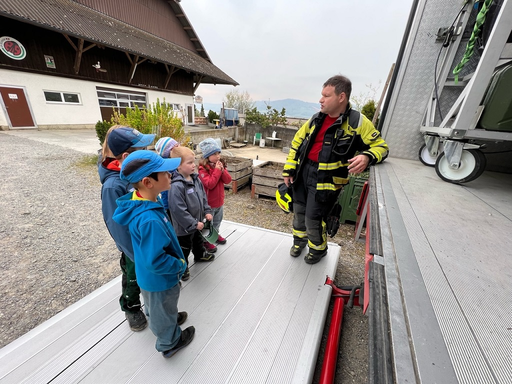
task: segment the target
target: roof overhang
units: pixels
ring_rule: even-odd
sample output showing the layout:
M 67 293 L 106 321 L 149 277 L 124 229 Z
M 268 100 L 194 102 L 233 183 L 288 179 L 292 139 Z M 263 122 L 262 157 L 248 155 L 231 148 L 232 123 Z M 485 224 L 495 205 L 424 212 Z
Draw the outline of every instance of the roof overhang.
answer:
M 195 53 L 178 45 L 158 37 L 70 0 L 0 0 L 0 15 L 95 43 L 110 48 L 162 63 L 194 74 L 194 81 L 197 83 L 238 85 L 237 82 L 211 63 L 198 38 L 197 42 L 206 54 L 202 57 Z M 177 12 L 176 5 L 184 16 L 183 9 L 173 1 L 169 1 L 172 7 Z M 186 16 L 179 18 L 181 23 L 190 24 Z

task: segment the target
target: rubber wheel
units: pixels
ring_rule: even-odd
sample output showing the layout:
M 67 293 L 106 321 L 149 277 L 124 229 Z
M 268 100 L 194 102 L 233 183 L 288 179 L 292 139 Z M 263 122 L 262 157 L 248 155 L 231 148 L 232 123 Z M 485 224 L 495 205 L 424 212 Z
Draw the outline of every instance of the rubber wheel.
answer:
M 424 165 L 434 167 L 436 162 L 436 158 L 432 157 L 429 152 L 427 147 L 426 144 L 425 144 L 420 147 L 418 155 L 419 159 Z
M 480 176 L 485 169 L 486 163 L 486 156 L 479 150 L 471 149 L 469 150 L 463 150 L 462 153 L 459 169 L 454 169 L 450 168 L 449 163 L 445 156 L 444 152 L 439 155 L 435 164 L 435 169 L 438 176 L 444 181 L 458 184 L 461 183 L 465 183 L 474 180 Z

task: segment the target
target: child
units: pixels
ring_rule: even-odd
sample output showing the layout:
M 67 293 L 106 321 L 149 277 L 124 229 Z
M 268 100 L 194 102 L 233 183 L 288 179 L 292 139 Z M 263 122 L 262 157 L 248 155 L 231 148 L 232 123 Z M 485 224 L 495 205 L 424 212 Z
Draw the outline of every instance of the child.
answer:
M 207 198 L 203 187 L 195 171 L 195 156 L 193 151 L 186 147 L 176 147 L 170 155 L 174 158 L 181 158 L 181 163 L 176 171 L 173 175 L 173 184 L 169 194 L 169 204 L 173 225 L 176 231 L 181 248 L 187 262 L 187 268 L 181 280 L 187 281 L 190 276 L 188 265 L 188 256 L 192 250 L 195 262 L 208 262 L 214 260 L 214 255 L 206 252 L 200 231 L 204 228 L 203 218 L 209 221 L 212 221 L 211 209 L 207 202 Z
M 202 182 L 206 192 L 208 203 L 212 209 L 213 217 L 213 226 L 219 233 L 219 228 L 223 218 L 223 209 L 225 193 L 224 190 L 224 184 L 229 184 L 232 180 L 231 176 L 226 168 L 225 162 L 221 160 L 220 153 L 221 149 L 214 139 L 208 138 L 199 143 L 199 148 L 204 156 L 199 165 L 199 177 Z M 215 245 L 209 243 L 205 243 L 206 250 L 214 253 L 217 249 Z M 218 244 L 226 244 L 226 239 L 219 234 L 217 241 Z
M 150 328 L 157 338 L 156 348 L 167 359 L 190 343 L 194 337 L 195 328 L 191 326 L 182 331 L 180 325 L 184 323 L 187 317 L 187 312 L 178 312 L 177 305 L 180 293 L 179 281 L 186 268 L 186 263 L 173 228 L 163 207 L 159 194 L 168 189 L 171 183 L 170 171 L 174 171 L 180 163 L 180 159 L 164 159 L 152 151 L 135 151 L 127 157 L 121 166 L 121 178 L 133 184 L 136 190 L 122 197 L 117 200 L 118 207 L 114 214 L 114 220 L 122 225 L 127 225 L 130 231 L 135 258 L 135 266 L 139 284 L 144 300 Z
M 166 158 L 171 158 L 170 154 L 173 148 L 179 146 L 179 143 L 175 140 L 169 137 L 161 137 L 157 142 L 155 146 L 155 150 L 161 157 Z M 161 192 L 161 198 L 165 208 L 166 212 L 170 215 L 168 203 L 168 191 Z
M 132 128 L 115 125 L 109 129 L 105 138 L 101 154 L 101 161 L 98 166 L 98 171 L 102 185 L 101 194 L 103 218 L 109 232 L 121 254 L 120 263 L 122 274 L 122 294 L 119 300 L 121 308 L 124 312 L 132 331 L 140 331 L 148 327 L 146 318 L 141 310 L 140 289 L 137 284 L 132 243 L 128 228 L 113 221 L 112 216 L 117 207 L 116 200 L 133 189 L 129 182 L 120 179 L 120 169 L 124 159 L 132 152 L 145 147 L 152 143 L 155 136 L 142 134 Z

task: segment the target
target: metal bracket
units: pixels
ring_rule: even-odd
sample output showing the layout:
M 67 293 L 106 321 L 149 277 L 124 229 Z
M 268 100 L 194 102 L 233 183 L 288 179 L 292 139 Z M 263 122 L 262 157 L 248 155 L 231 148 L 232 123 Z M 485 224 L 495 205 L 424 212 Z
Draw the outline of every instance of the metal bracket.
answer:
M 459 169 L 464 143 L 459 141 L 447 140 L 444 143 L 444 152 L 445 156 L 448 161 L 450 168 L 455 170 Z
M 424 140 L 429 153 L 434 159 L 438 156 L 440 139 L 439 136 L 425 135 Z

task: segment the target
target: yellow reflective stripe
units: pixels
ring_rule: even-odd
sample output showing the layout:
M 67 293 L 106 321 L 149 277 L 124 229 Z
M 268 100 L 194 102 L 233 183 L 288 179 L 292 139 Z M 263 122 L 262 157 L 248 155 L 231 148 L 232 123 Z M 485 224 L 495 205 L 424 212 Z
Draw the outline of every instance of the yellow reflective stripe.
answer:
M 318 183 L 317 186 L 317 191 L 328 190 L 334 191 L 338 189 L 336 187 L 334 184 L 330 183 Z
M 310 249 L 319 250 L 317 251 L 322 251 L 326 249 L 327 243 L 324 236 L 324 240 L 322 244 L 317 246 L 318 245 L 313 244 L 312 242 L 308 240 L 308 245 Z
M 349 178 L 334 177 L 333 175 L 333 181 L 335 185 L 344 185 L 349 183 Z
M 307 233 L 305 231 L 301 231 L 293 229 L 292 234 L 297 237 L 302 238 L 303 238 L 307 237 Z
M 338 162 L 330 163 L 319 163 L 319 170 L 327 171 L 330 170 L 335 170 L 340 168 L 345 167 L 349 165 L 349 163 L 343 163 L 339 161 Z

